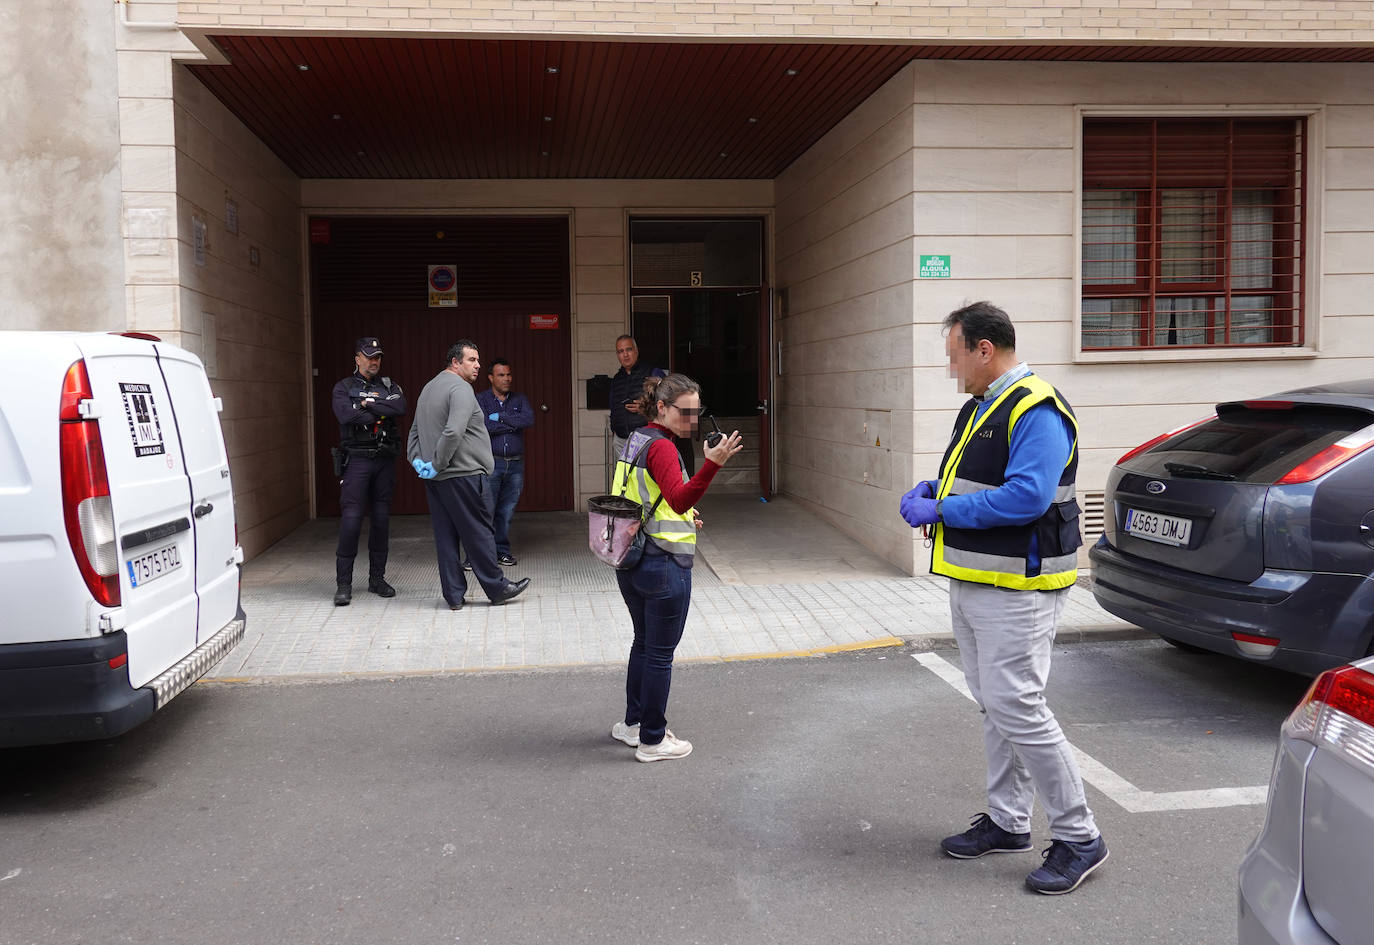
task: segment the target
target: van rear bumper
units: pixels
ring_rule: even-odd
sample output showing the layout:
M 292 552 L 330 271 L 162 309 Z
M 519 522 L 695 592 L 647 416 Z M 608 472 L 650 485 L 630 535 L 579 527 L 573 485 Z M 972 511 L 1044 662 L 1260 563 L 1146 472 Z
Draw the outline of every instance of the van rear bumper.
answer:
M 0 645 L 0 746 L 5 747 L 107 738 L 122 734 L 151 716 L 156 706 L 153 690 L 131 688 L 126 664 L 112 669 L 109 660 L 127 654 L 127 635 L 122 631 L 99 638 Z
M 235 619 L 185 658 L 146 686 L 135 690 L 130 685 L 126 663 L 112 669 L 110 660 L 127 654 L 127 637 L 123 631 L 91 639 L 0 645 L 0 748 L 109 738 L 123 734 L 144 721 L 211 668 L 242 639 L 247 618 L 240 607 Z

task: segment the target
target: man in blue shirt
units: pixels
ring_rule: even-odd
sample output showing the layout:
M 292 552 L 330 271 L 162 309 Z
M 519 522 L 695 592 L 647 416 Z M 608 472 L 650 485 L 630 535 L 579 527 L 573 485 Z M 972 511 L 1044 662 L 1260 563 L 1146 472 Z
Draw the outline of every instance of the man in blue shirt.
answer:
M 932 572 L 949 576 L 952 625 L 967 683 L 983 714 L 988 811 L 974 816 L 971 829 L 942 840 L 944 853 L 958 859 L 1031 851 L 1030 814 L 1037 795 L 1045 808 L 1052 836 L 1043 864 L 1025 878 L 1030 889 L 1049 895 L 1071 892 L 1109 856 L 1088 804 L 1072 749 L 1044 698 L 1056 625 L 1077 571 L 1077 551 L 1081 544 L 1075 490 L 1078 428 L 1075 415 L 1062 395 L 1017 358 L 1014 327 L 1005 311 L 984 301 L 953 311 L 944 321 L 950 370 L 971 398 L 961 410 L 936 480 L 921 482 L 901 499 L 900 513 L 912 527 L 924 527 L 933 541 Z
M 517 563 L 511 552 L 509 537 L 509 525 L 523 488 L 525 461 L 524 431 L 534 424 L 534 413 L 524 394 L 512 393 L 513 375 L 510 363 L 502 358 L 493 362 L 489 376 L 490 388 L 477 394 L 478 403 L 483 413 L 490 438 L 495 469 L 489 479 L 489 494 L 493 509 L 493 530 L 498 560 L 502 566 L 512 566 Z

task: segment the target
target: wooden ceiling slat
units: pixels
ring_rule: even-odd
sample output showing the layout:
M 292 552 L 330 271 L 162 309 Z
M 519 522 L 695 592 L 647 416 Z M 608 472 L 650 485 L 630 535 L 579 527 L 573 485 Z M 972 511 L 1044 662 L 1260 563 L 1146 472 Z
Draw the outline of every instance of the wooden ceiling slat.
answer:
M 772 178 L 912 59 L 1104 62 L 1374 62 L 1374 47 L 1201 47 L 969 45 L 874 45 L 834 43 L 638 43 L 611 41 L 227 35 L 214 37 L 230 58 L 230 64 L 186 66 L 295 173 L 305 178 Z M 788 66 L 801 70 L 795 78 L 783 75 Z

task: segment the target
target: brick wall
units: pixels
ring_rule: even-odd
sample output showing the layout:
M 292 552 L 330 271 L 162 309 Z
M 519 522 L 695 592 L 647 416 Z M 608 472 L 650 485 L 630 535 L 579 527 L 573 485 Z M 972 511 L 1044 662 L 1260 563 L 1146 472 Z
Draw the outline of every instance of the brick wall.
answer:
M 1089 41 L 1309 43 L 1353 43 L 1374 41 L 1374 4 L 1366 0 L 1111 0 L 1065 4 L 1034 0 L 964 0 L 960 2 L 892 2 L 888 0 L 824 3 L 746 2 L 668 2 L 657 0 L 282 0 L 181 0 L 176 18 L 184 26 L 324 29 L 470 31 L 516 35 L 551 34 L 642 36 L 750 36 L 810 38 Z

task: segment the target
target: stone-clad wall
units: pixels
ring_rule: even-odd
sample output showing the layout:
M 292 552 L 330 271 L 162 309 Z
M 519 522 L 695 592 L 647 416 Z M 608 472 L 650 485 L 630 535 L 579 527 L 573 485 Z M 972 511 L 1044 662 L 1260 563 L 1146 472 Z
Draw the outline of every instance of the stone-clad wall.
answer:
M 1059 4 L 1042 0 L 966 0 L 951 2 L 891 2 L 887 0 L 821 3 L 759 2 L 668 2 L 656 0 L 293 0 L 180 0 L 176 19 L 183 25 L 233 28 L 474 31 L 520 35 L 535 34 L 682 36 L 753 36 L 815 38 L 978 40 L 1183 42 L 1204 41 L 1275 43 L 1349 43 L 1374 41 L 1374 4 L 1366 0 L 1109 0 Z
M 894 512 L 912 477 L 913 381 L 913 292 L 914 66 L 908 66 L 852 113 L 781 175 L 776 184 L 777 282 L 786 293 L 786 315 L 777 325 L 784 367 L 776 390 L 779 488 L 905 570 L 913 569 L 912 531 Z

